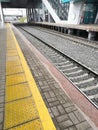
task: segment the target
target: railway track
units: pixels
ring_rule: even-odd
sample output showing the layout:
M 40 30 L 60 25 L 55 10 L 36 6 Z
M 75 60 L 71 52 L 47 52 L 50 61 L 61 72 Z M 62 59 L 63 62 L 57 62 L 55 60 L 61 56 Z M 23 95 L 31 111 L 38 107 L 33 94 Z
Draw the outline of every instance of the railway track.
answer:
M 24 27 L 18 27 L 18 28 L 28 39 L 46 58 L 51 61 L 62 74 L 72 82 L 72 84 L 87 98 L 98 110 L 98 75 L 92 71 L 88 68 L 82 65 L 66 55 L 61 52 L 54 47 L 50 45 L 41 39 L 32 34 L 29 30 Z
M 65 33 L 54 30 L 41 27 L 35 27 L 31 25 L 30 27 L 34 28 L 38 30 L 43 31 L 47 33 L 48 33 L 58 36 L 62 38 L 66 38 L 67 39 L 75 42 L 79 44 L 84 44 L 82 45 L 88 46 L 95 49 L 98 49 L 98 42 L 96 41 L 91 41 L 86 38 L 81 37 L 73 35 L 65 34 Z

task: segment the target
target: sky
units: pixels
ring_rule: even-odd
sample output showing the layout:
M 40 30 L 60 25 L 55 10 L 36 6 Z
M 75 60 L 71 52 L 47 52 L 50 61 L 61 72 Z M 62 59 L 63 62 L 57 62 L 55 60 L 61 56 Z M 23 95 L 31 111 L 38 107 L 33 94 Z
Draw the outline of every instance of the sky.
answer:
M 5 8 L 3 9 L 4 15 L 21 15 L 26 16 L 26 9 L 14 9 L 6 8 L 8 9 Z

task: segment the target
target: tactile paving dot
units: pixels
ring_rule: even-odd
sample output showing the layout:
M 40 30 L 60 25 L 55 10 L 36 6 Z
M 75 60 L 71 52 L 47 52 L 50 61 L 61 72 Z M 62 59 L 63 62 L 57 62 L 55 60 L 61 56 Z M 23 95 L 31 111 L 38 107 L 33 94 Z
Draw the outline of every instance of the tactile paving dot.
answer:
M 16 50 L 16 46 L 14 45 L 15 46 L 12 45 L 11 47 L 10 43 L 7 43 L 7 50 Z M 13 42 L 13 41 L 12 40 L 12 42 Z
M 18 55 L 18 53 L 16 49 L 14 50 L 10 49 L 12 50 L 7 50 L 7 56 L 14 56 Z
M 9 68 L 12 66 L 15 67 L 13 66 L 17 66 L 21 65 L 21 63 L 19 59 L 12 61 L 7 61 L 6 68 L 10 67 Z
M 5 123 L 5 129 L 10 128 L 15 126 L 29 121 L 38 119 L 39 117 L 38 112 L 36 108 L 35 103 L 32 97 L 30 98 L 28 98 L 20 100 L 14 101 L 15 102 L 6 103 L 5 108 L 5 120 L 6 118 Z
M 20 73 L 18 74 L 6 76 L 6 85 L 7 87 L 13 85 L 14 85 L 25 82 L 27 81 L 26 77 L 24 73 Z
M 35 120 L 30 122 L 29 122 L 17 127 L 12 128 L 11 130 L 43 130 L 43 128 L 40 120 L 38 119 Z
M 6 70 L 6 75 L 10 75 L 20 73 L 24 72 L 23 71 L 23 70 L 22 66 L 13 66 L 11 67 L 7 67 Z
M 20 60 L 19 57 L 20 56 L 10 56 L 8 57 L 7 55 L 6 61 L 8 62 L 9 61 L 13 61 Z
M 24 84 L 20 84 L 12 86 L 6 88 L 6 95 L 5 100 L 6 102 L 15 100 L 27 97 L 31 96 L 31 94 L 28 83 L 22 83 Z

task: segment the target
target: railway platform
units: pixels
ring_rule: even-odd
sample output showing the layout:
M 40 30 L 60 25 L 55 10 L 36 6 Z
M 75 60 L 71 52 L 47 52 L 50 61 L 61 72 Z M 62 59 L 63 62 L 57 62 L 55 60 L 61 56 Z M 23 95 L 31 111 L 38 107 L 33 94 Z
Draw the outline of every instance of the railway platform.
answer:
M 60 24 L 54 23 L 43 22 L 39 22 L 37 23 L 28 23 L 32 25 L 33 24 L 34 26 L 38 26 L 50 29 L 55 30 L 59 32 L 61 32 L 67 34 L 76 36 L 88 38 L 86 39 L 91 40 L 93 41 L 94 40 L 98 40 L 97 38 L 98 36 L 98 25 L 96 24 L 87 24 L 89 25 L 83 24 L 79 25 L 69 24 L 62 24 L 64 23 Z
M 97 120 L 98 111 L 93 108 L 92 104 L 88 104 L 86 100 L 83 106 L 84 96 L 82 95 L 80 96 L 71 83 L 52 65 L 41 55 L 39 51 L 35 49 L 25 37 L 19 32 L 18 32 L 16 28 L 8 24 L 2 29 L 0 29 L 0 42 L 1 46 L 0 47 L 0 130 L 57 130 L 98 130 L 98 118 Z M 85 111 L 81 111 L 77 105 L 76 100 L 80 103 L 83 108 L 84 106 L 89 107 L 88 117 Z M 71 98 L 75 95 L 76 98 L 74 99 Z M 69 91 L 70 94 L 66 93 Z M 69 96 L 71 93 L 71 97 Z M 92 116 L 90 114 L 91 112 Z M 13 27 L 13 32 L 12 30 Z

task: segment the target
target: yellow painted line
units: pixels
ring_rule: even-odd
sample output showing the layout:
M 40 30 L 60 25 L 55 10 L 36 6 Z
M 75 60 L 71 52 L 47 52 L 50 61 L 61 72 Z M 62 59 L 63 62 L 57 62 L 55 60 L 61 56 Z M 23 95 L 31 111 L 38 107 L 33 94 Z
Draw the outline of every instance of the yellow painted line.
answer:
M 9 102 L 5 104 L 5 118 L 4 129 L 11 128 L 11 130 L 32 130 L 56 130 L 55 126 L 54 125 L 47 109 L 42 98 L 32 75 L 25 59 L 20 48 L 12 30 L 11 29 L 10 25 L 8 25 L 9 33 L 10 38 L 12 35 L 13 39 L 13 40 L 9 38 L 9 39 L 12 43 L 14 40 L 14 46 L 11 46 L 10 42 L 8 40 L 8 46 L 7 44 L 8 50 L 12 50 L 13 48 L 18 50 L 18 54 L 20 58 L 24 73 L 17 74 L 13 75 L 6 76 L 6 86 L 8 86 L 6 90 L 7 90 L 8 95 L 6 95 L 6 101 L 12 101 L 13 101 L 13 102 Z M 23 95 L 25 94 L 21 95 L 21 92 L 25 93 L 24 91 L 25 87 L 19 90 L 19 84 L 17 83 L 21 83 L 22 81 L 26 81 L 28 84 L 28 89 L 30 89 L 31 93 L 34 96 L 28 97 L 28 96 L 30 93 L 27 94 L 26 98 L 22 99 L 21 101 L 21 98 L 25 96 Z M 9 55 L 8 53 L 7 63 L 6 67 L 10 67 L 10 65 L 15 65 L 16 67 L 15 57 L 13 52 L 12 55 Z M 16 91 L 16 93 L 14 96 L 11 94 Z M 21 91 L 20 94 L 18 96 L 18 90 L 20 91 Z M 16 58 L 19 63 L 17 64 L 20 64 L 20 61 Z M 16 87 L 15 83 L 17 86 L 17 88 L 14 87 Z M 34 122 L 32 119 L 33 116 Z M 15 99 L 20 99 L 20 100 L 17 100 Z M 16 100 L 15 102 L 12 100 Z M 26 122 L 25 124 L 22 122 Z M 15 88 L 15 91 L 14 92 L 14 88 Z M 12 93 L 9 93 L 11 92 L 12 90 Z M 27 122 L 28 121 L 30 122 Z M 24 124 L 21 124 L 22 123 Z M 14 127 L 15 126 L 17 127 Z

